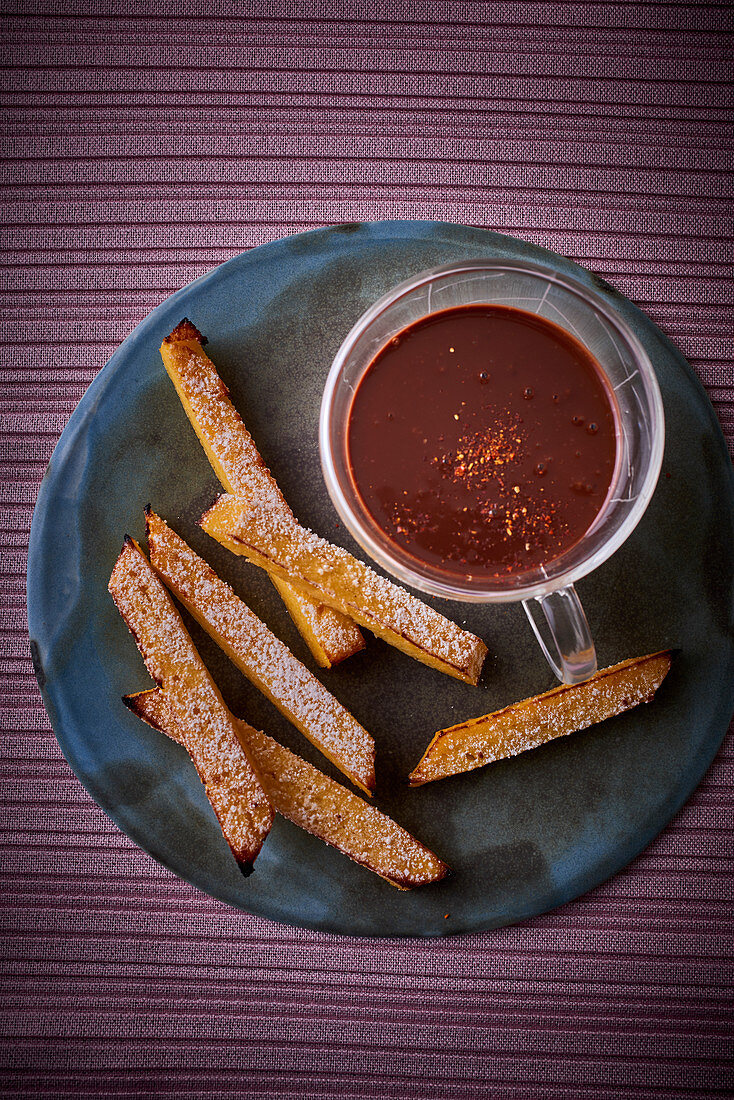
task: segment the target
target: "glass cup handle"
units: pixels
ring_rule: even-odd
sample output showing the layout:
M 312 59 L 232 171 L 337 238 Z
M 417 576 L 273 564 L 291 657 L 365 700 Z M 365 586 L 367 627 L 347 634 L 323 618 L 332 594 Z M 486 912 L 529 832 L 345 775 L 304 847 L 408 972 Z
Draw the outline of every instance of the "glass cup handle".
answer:
M 522 602 L 532 628 L 549 664 L 561 682 L 571 684 L 578 683 L 588 679 L 597 671 L 596 652 L 583 608 L 573 585 L 569 585 L 544 595 Z

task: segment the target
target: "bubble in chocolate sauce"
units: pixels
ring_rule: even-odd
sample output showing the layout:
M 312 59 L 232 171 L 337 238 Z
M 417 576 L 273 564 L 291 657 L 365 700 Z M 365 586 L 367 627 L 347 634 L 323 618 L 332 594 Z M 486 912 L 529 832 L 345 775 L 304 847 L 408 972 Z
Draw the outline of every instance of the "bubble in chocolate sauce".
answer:
M 480 371 L 478 376 L 480 383 L 485 384 L 489 382 L 490 378 L 489 373 L 485 370 Z
M 536 466 L 534 470 L 535 474 L 540 477 L 545 476 L 548 470 L 547 463 L 543 462 L 539 462 Z
M 572 423 L 576 426 L 583 426 L 584 422 L 584 418 L 575 414 L 572 418 Z
M 590 422 L 587 426 L 586 430 L 588 434 L 593 435 L 598 432 L 598 424 L 594 422 Z
M 524 400 L 528 400 L 532 399 L 534 395 L 534 390 L 529 386 L 524 389 L 523 394 Z

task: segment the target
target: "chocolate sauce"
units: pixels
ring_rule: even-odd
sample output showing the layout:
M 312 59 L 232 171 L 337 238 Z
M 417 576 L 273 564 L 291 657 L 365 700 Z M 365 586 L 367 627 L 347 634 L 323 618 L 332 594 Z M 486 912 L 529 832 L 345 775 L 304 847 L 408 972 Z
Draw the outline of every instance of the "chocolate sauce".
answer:
M 348 421 L 348 453 L 353 482 L 374 522 L 396 543 L 419 561 L 457 577 L 494 578 L 547 564 L 577 542 L 590 527 L 605 501 L 613 476 L 616 452 L 614 397 L 597 363 L 578 340 L 548 320 L 515 308 L 472 304 L 435 313 L 405 329 L 377 354 L 355 391 Z

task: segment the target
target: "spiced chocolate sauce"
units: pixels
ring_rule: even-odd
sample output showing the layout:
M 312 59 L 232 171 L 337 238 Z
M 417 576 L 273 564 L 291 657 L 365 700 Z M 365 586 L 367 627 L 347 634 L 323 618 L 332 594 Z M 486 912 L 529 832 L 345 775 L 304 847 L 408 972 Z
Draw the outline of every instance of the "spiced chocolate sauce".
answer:
M 613 476 L 616 454 L 614 397 L 595 360 L 575 338 L 548 320 L 510 307 L 471 304 L 432 314 L 402 331 L 376 356 L 354 392 L 348 423 L 348 455 L 354 485 L 377 525 L 416 559 L 458 577 L 491 578 L 527 570 L 557 558 L 585 534 L 604 503 Z

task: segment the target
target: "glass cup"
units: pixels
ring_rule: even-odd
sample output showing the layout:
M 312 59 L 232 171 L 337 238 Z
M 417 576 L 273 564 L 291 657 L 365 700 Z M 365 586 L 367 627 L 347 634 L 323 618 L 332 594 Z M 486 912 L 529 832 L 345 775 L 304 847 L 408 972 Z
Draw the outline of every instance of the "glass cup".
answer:
M 329 494 L 342 520 L 365 551 L 397 580 L 438 597 L 475 602 L 521 602 L 551 668 L 563 683 L 576 683 L 589 678 L 597 669 L 595 646 L 573 582 L 595 569 L 620 547 L 640 520 L 654 492 L 661 467 L 664 443 L 664 416 L 659 388 L 648 356 L 629 326 L 592 290 L 572 278 L 528 261 L 474 261 L 437 268 L 420 274 L 399 285 L 371 306 L 347 335 L 332 364 L 322 400 L 319 434 L 322 468 Z M 468 304 L 501 304 L 539 315 L 570 332 L 586 347 L 603 371 L 616 400 L 616 458 L 614 474 L 604 505 L 583 537 L 557 557 L 525 571 L 491 578 L 464 576 L 422 563 L 390 539 L 366 510 L 350 475 L 347 445 L 348 420 L 353 393 L 378 352 L 400 331 L 431 313 Z

